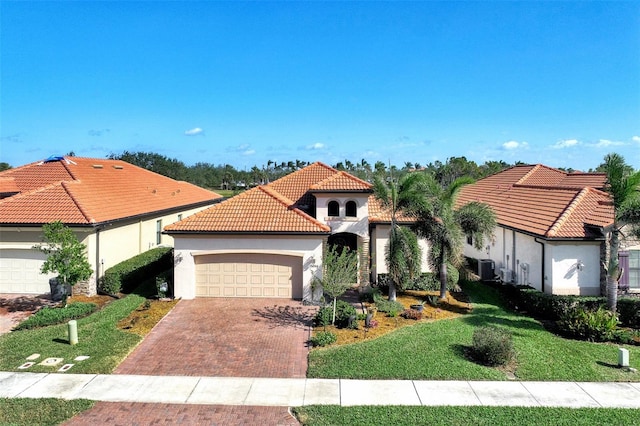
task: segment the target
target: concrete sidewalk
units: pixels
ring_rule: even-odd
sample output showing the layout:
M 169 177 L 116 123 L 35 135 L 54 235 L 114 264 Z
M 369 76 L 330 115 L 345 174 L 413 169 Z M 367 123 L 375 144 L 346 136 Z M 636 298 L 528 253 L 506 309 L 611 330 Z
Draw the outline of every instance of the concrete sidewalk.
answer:
M 534 382 L 379 380 L 252 378 L 163 376 L 69 374 L 0 372 L 0 397 L 87 399 L 98 401 L 230 405 L 278 406 L 331 405 L 351 406 L 360 405 L 489 406 L 519 406 L 640 408 L 640 383 L 558 382 Z

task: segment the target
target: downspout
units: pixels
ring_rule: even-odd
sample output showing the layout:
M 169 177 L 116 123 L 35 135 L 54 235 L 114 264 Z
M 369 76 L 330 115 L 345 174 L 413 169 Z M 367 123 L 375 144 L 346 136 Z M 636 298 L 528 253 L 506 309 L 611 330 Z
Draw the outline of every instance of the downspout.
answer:
M 537 243 L 541 245 L 542 258 L 541 275 L 541 292 L 545 293 L 545 244 L 542 242 L 538 241 L 537 237 L 533 240 Z
M 513 270 L 512 281 L 516 284 L 518 284 L 518 274 L 516 258 L 516 234 L 515 230 L 512 230 L 512 260 L 511 258 L 512 266 L 512 272 Z

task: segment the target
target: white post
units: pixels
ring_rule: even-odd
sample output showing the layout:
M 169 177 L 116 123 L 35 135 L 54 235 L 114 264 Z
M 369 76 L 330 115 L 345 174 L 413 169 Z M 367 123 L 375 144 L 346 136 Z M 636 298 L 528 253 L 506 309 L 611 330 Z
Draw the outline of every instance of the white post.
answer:
M 70 320 L 68 323 L 69 342 L 72 346 L 78 343 L 77 320 Z
M 618 365 L 620 367 L 629 367 L 629 352 L 627 349 L 623 348 L 619 348 Z

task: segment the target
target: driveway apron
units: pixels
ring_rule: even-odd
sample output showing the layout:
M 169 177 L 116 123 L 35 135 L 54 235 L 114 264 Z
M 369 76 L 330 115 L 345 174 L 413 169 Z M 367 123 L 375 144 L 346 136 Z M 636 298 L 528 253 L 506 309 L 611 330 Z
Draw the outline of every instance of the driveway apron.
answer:
M 141 343 L 116 370 L 114 374 L 244 377 L 267 377 L 300 378 L 306 376 L 308 348 L 311 320 L 317 308 L 305 306 L 300 302 L 287 299 L 202 298 L 180 301 L 172 311 L 160 321 Z

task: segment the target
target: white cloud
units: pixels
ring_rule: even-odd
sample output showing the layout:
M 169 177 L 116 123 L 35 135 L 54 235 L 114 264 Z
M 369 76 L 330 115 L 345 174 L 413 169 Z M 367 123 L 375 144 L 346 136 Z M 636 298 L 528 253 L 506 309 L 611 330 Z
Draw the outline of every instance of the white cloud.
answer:
M 243 151 L 242 150 L 241 155 L 247 156 L 255 154 L 256 151 L 253 149 L 247 149 Z
M 502 144 L 502 148 L 505 150 L 525 149 L 528 148 L 528 143 L 525 141 L 520 142 L 513 140 L 506 142 Z
M 607 140 L 605 139 L 600 139 L 598 142 L 593 144 L 595 147 L 602 148 L 613 146 L 620 146 L 625 144 L 623 142 Z
M 317 142 L 316 143 L 309 145 L 305 148 L 308 150 L 321 150 L 325 148 L 325 146 L 323 143 Z
M 640 143 L 640 136 L 633 136 L 632 139 L 633 142 Z
M 184 135 L 189 136 L 203 135 L 204 134 L 204 130 L 198 127 L 192 129 L 184 131 Z
M 552 148 L 557 149 L 561 149 L 573 147 L 578 145 L 581 143 L 576 139 L 570 139 L 566 140 L 561 140 L 552 145 Z

